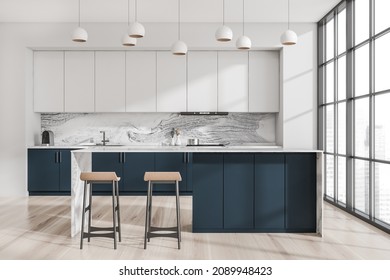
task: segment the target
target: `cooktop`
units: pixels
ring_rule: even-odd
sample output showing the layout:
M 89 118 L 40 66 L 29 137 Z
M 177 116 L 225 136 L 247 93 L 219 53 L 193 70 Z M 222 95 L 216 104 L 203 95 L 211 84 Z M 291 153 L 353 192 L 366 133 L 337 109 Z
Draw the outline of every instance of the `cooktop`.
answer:
M 196 145 L 190 144 L 185 145 L 189 147 L 192 146 L 190 147 L 201 146 L 218 146 L 222 147 L 226 145 L 222 143 L 204 143 L 202 144 L 201 144 Z

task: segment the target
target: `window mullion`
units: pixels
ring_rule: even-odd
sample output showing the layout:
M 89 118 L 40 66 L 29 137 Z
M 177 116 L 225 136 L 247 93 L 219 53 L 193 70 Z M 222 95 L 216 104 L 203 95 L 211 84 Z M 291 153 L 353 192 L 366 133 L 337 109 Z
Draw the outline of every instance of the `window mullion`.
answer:
M 369 210 L 369 216 L 372 221 L 375 215 L 375 164 L 372 160 L 374 157 L 375 142 L 375 138 L 374 109 L 374 74 L 374 41 L 372 38 L 374 34 L 374 1 L 370 0 L 370 13 L 369 17 L 370 23 L 369 32 L 370 36 L 369 47 L 370 54 L 369 85 L 370 89 L 369 112 L 369 148 L 370 170 L 369 174 L 370 178 L 369 180 L 370 184 L 369 189 L 370 205 Z
M 352 210 L 354 207 L 354 188 L 353 190 L 354 182 L 354 162 L 352 157 L 354 152 L 354 116 L 353 103 L 354 71 L 354 58 L 352 49 L 353 45 L 353 37 L 354 25 L 353 27 L 354 20 L 353 5 L 353 1 L 347 1 L 346 9 L 347 39 L 347 46 L 346 69 L 347 73 L 346 74 L 346 91 L 346 114 L 347 112 L 346 121 L 346 157 L 347 155 L 346 164 L 347 173 L 346 176 L 346 205 L 347 209 Z
M 338 157 L 335 155 L 338 154 L 338 102 L 337 104 L 338 96 L 338 14 L 335 10 L 334 17 L 334 33 L 333 31 L 334 39 L 334 52 L 335 56 L 334 63 L 334 75 L 333 79 L 334 83 L 333 82 L 334 100 L 333 118 L 334 122 L 333 127 L 334 128 L 333 135 L 333 140 L 334 146 L 333 144 L 334 162 L 334 198 L 337 203 L 339 199 L 338 182 Z

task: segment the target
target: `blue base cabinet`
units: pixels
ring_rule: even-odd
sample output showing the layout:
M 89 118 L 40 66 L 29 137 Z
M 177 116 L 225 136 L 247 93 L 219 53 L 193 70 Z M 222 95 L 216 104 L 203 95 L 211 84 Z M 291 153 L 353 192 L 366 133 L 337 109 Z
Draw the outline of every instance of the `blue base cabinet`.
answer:
M 147 188 L 147 184 L 144 180 L 144 173 L 147 171 L 155 171 L 155 153 L 125 153 L 124 156 L 123 175 L 124 173 L 123 180 L 123 191 L 127 192 L 144 193 L 146 194 Z
M 192 164 L 193 188 L 193 232 L 219 232 L 223 230 L 223 213 L 224 209 L 223 204 L 223 182 L 224 178 L 223 161 L 223 154 L 196 153 L 198 154 L 193 154 Z
M 224 169 L 224 229 L 231 230 L 253 229 L 253 215 L 254 199 L 253 195 L 254 191 L 254 154 L 225 154 L 223 163 Z
M 285 156 L 282 154 L 269 154 L 265 153 L 255 155 L 255 181 L 254 198 L 255 202 L 254 217 L 255 229 L 263 231 L 273 231 L 275 232 L 284 231 L 285 227 L 285 187 L 284 174 Z
M 155 153 L 155 170 L 163 172 L 174 172 L 179 171 L 183 180 L 179 183 L 179 189 L 181 193 L 187 191 L 187 164 L 189 161 L 188 157 L 188 153 Z M 168 184 L 159 184 L 161 185 L 156 184 L 153 189 L 154 192 L 171 192 L 175 191 L 175 186 Z
M 286 227 L 287 231 L 296 232 L 315 232 L 316 228 L 316 155 L 311 153 L 300 153 L 298 154 L 286 154 L 285 172 L 286 186 Z
M 103 172 L 107 172 L 114 171 L 121 179 L 119 183 L 119 187 L 121 194 L 146 194 L 147 190 L 147 182 L 144 182 L 144 173 L 147 171 L 180 171 L 183 180 L 180 183 L 180 191 L 184 194 L 190 194 L 192 191 L 192 155 L 188 153 L 153 153 L 145 152 L 141 153 L 105 152 L 92 153 L 92 171 Z M 70 194 L 71 188 L 71 149 L 49 149 L 28 149 L 28 190 L 30 195 L 55 195 Z M 93 193 L 103 195 L 110 194 L 112 190 L 112 184 L 95 184 L 93 187 Z M 163 185 L 155 187 L 156 193 L 164 195 L 173 195 L 175 191 L 174 185 Z
M 59 195 L 63 194 L 66 195 L 70 194 L 71 186 L 71 149 L 28 149 L 28 190 L 30 195 L 51 195 L 55 194 Z
M 209 153 L 193 154 L 193 232 L 316 232 L 316 153 L 310 153 L 224 153 L 216 154 Z
M 122 179 L 119 182 L 119 192 L 123 191 L 123 153 L 115 152 L 106 152 L 102 153 L 92 153 L 92 171 L 99 172 L 116 172 L 116 175 Z M 112 192 L 112 184 L 93 184 L 92 189 L 94 194 L 98 194 L 104 192 Z
M 188 153 L 151 153 L 147 152 L 137 153 L 122 153 L 124 152 L 116 153 L 106 152 L 108 153 L 92 153 L 92 171 L 115 171 L 121 179 L 119 183 L 120 192 L 123 194 L 146 194 L 147 190 L 147 182 L 144 181 L 144 173 L 147 171 L 180 171 L 182 178 L 182 182 L 179 183 L 181 193 L 188 192 L 187 187 L 189 185 L 187 178 L 187 170 L 190 164 Z M 175 193 L 175 189 L 174 185 L 163 184 L 154 186 L 154 192 L 157 194 L 172 195 Z M 94 194 L 107 194 L 111 193 L 112 186 L 108 184 L 95 184 L 93 187 Z

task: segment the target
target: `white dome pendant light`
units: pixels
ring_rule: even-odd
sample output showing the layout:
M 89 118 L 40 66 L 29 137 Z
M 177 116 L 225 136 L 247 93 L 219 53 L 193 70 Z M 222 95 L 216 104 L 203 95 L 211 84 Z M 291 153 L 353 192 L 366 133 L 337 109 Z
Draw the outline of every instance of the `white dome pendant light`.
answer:
M 225 0 L 223 0 L 223 25 L 216 30 L 215 36 L 216 40 L 222 42 L 227 42 L 231 41 L 233 37 L 233 34 L 232 29 L 225 25 Z
M 145 35 L 145 29 L 143 25 L 137 21 L 137 0 L 135 0 L 135 22 L 131 24 L 128 31 L 128 35 L 133 38 L 143 38 Z
M 186 43 L 180 40 L 181 33 L 180 24 L 181 24 L 180 19 L 180 0 L 178 0 L 178 41 L 177 41 L 172 45 L 171 50 L 172 54 L 175 55 L 186 55 L 188 50 Z
M 236 44 L 237 49 L 244 50 L 249 50 L 251 47 L 251 40 L 249 37 L 245 36 L 245 0 L 243 0 L 243 20 L 242 25 L 243 29 L 242 36 L 241 36 L 237 39 Z
M 78 7 L 79 12 L 78 17 L 78 27 L 73 31 L 72 36 L 72 40 L 75 42 L 86 42 L 88 39 L 88 35 L 87 31 L 80 26 L 80 0 L 78 1 L 79 7 Z
M 122 45 L 125 46 L 135 46 L 137 42 L 137 39 L 129 36 L 128 33 L 125 33 L 122 38 Z M 129 1 L 131 0 L 128 0 L 127 12 L 128 16 L 128 22 L 127 20 L 128 28 L 130 24 L 130 20 L 129 16 L 130 14 L 129 10 L 130 6 Z
M 290 0 L 288 0 L 288 29 L 282 34 L 280 39 L 282 44 L 285 45 L 293 45 L 297 44 L 297 35 L 294 31 L 290 30 Z

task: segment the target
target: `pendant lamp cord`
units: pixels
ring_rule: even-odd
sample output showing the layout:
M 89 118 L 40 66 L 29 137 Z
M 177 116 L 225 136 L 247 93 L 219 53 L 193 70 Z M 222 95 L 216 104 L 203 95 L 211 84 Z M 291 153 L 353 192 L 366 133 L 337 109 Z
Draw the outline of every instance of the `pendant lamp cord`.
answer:
M 225 0 L 223 0 L 223 25 L 225 25 Z
M 137 0 L 135 0 L 135 22 L 137 22 Z
M 80 28 L 80 17 L 81 19 L 80 14 L 81 14 L 80 9 L 81 9 L 80 0 L 78 1 L 79 7 L 78 21 L 78 25 Z
M 290 28 L 290 0 L 288 0 L 288 31 Z
M 243 29 L 243 35 L 245 35 L 245 0 L 243 0 L 243 27 L 242 25 Z
M 129 4 L 130 0 L 128 0 L 128 5 L 127 9 L 128 7 L 127 11 L 128 15 L 127 19 L 128 27 L 130 24 L 130 2 Z
M 179 41 L 181 36 L 180 35 L 181 32 L 180 25 L 181 18 L 180 15 L 180 0 L 178 0 L 178 37 Z

